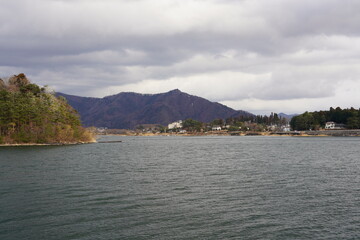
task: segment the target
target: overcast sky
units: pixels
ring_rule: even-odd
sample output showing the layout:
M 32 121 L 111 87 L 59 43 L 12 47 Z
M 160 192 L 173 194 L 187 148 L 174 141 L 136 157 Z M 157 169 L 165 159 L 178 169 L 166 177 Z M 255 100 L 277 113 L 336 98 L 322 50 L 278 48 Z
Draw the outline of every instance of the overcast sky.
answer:
M 23 72 L 34 82 L 41 85 L 49 85 L 57 91 L 75 95 L 101 97 L 125 91 L 144 93 L 159 93 L 175 89 L 222 103 L 235 109 L 249 111 L 256 114 L 268 114 L 272 112 L 299 113 L 336 107 L 360 107 L 360 0 L 142 0 L 0 0 L 0 72 L 3 77 Z

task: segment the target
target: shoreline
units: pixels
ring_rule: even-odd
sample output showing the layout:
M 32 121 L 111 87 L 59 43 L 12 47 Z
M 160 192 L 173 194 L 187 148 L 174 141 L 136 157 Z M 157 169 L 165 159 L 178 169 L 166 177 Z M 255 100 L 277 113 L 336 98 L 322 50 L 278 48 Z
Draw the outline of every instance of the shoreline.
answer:
M 133 137 L 140 136 L 145 137 L 162 136 L 166 137 L 171 136 L 195 137 L 208 136 L 258 136 L 281 137 L 360 137 L 360 128 L 355 130 L 330 130 L 308 131 L 302 131 L 280 132 L 227 132 L 223 131 L 215 132 L 184 133 L 139 133 L 115 134 L 100 134 L 96 135 L 97 139 L 103 136 L 122 136 L 127 137 L 135 136 Z M 85 144 L 100 143 L 95 140 L 88 142 L 76 142 L 54 143 L 22 143 L 0 144 L 0 147 L 11 147 L 34 146 L 61 146 L 80 145 Z
M 360 129 L 354 130 L 329 130 L 307 131 L 301 131 L 279 132 L 227 132 L 223 131 L 215 132 L 208 132 L 186 133 L 138 133 L 134 132 L 125 134 L 99 134 L 98 137 L 105 136 L 279 136 L 302 137 L 360 137 Z
M 4 144 L 0 144 L 0 147 L 14 147 L 31 146 L 62 146 L 79 145 L 87 144 L 98 143 L 95 141 L 93 142 L 83 142 L 65 143 L 20 143 Z

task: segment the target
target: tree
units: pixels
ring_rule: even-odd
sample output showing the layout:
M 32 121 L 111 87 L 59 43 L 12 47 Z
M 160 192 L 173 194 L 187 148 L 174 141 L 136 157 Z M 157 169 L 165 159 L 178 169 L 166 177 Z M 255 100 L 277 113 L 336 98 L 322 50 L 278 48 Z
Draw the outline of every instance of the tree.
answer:
M 331 107 L 328 111 L 324 111 L 314 112 L 310 113 L 306 112 L 293 118 L 290 123 L 292 128 L 295 130 L 299 130 L 316 129 L 323 128 L 327 122 L 332 121 L 339 124 L 346 124 L 346 127 L 350 129 L 356 129 L 360 128 L 360 111 L 353 108 L 347 109 L 341 109 L 339 106 L 335 109 Z
M 347 121 L 347 128 L 352 129 L 359 129 L 360 127 L 360 121 L 359 117 L 355 116 L 348 118 Z
M 312 113 L 306 112 L 304 114 L 293 117 L 291 121 L 290 122 L 292 129 L 297 130 L 308 130 L 315 129 L 317 124 L 318 126 L 319 124 L 315 119 Z
M 8 84 L 5 83 L 5 89 L 0 90 L 0 137 L 2 142 L 9 143 L 50 143 L 69 142 L 88 141 L 93 140 L 91 136 L 85 129 L 81 127 L 79 116 L 75 110 L 67 103 L 65 99 L 58 98 L 52 94 L 46 93 L 38 86 L 30 83 L 24 74 L 19 74 L 18 76 L 14 76 L 9 79 Z
M 3 90 L 7 89 L 6 88 L 6 85 L 3 79 L 0 79 L 0 91 Z
M 223 126 L 224 124 L 224 120 L 222 119 L 216 119 L 212 121 L 211 124 L 213 126 Z
M 203 124 L 202 122 L 196 120 L 190 119 L 185 119 L 187 120 L 183 121 L 183 129 L 184 129 L 190 132 L 200 132 L 202 128 Z

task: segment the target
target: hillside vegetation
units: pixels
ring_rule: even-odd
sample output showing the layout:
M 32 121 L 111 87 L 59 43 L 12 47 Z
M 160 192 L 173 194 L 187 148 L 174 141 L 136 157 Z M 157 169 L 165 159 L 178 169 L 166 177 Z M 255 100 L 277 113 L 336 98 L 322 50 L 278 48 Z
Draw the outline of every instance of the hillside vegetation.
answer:
M 23 73 L 6 79 L 0 79 L 0 144 L 10 144 L 33 143 L 45 144 L 68 143 L 89 142 L 93 141 L 93 136 L 81 126 L 79 116 L 75 110 L 69 105 L 63 97 L 57 97 L 47 91 L 46 88 L 42 88 L 35 84 L 31 83 Z
M 339 107 L 336 108 L 332 108 L 328 111 L 306 112 L 300 115 L 293 117 L 290 123 L 292 129 L 297 130 L 307 130 L 311 129 L 313 130 L 317 130 L 324 127 L 326 122 L 330 122 L 331 121 L 340 124 L 344 124 L 347 129 L 360 129 L 360 110 L 352 108 L 348 109 L 342 109 Z

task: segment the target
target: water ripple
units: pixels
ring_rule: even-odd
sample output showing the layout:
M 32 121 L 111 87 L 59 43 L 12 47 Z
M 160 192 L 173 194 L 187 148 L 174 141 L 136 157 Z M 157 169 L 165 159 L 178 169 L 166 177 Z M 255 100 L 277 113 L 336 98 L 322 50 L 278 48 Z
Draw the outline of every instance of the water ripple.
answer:
M 358 160 L 360 139 L 354 138 L 220 137 L 156 137 L 152 138 L 136 137 L 107 137 L 111 140 L 122 140 L 122 144 L 99 144 L 62 147 L 33 147 L 0 149 L 0 239 L 283 239 L 360 239 L 360 164 Z

